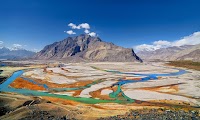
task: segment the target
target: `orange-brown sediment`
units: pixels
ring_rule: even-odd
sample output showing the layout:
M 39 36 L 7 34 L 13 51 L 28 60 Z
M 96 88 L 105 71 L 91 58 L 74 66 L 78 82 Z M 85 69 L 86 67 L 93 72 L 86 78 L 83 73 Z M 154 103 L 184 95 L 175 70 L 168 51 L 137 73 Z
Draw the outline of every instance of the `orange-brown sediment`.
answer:
M 117 86 L 114 86 L 112 87 L 101 88 L 101 89 L 88 93 L 94 98 L 97 98 L 109 100 L 109 99 L 113 99 L 108 96 L 110 95 L 101 95 L 101 91 L 104 89 L 106 89 L 116 91 L 117 90 Z
M 159 92 L 163 92 L 166 88 L 167 91 L 164 93 L 170 93 L 177 92 L 179 90 L 178 85 L 179 84 L 174 84 L 170 85 L 167 85 L 154 87 L 150 87 L 140 88 L 138 89 L 147 90 Z
M 31 90 L 45 90 L 45 88 L 41 86 L 39 86 L 33 83 L 23 79 L 24 78 L 19 78 L 18 76 L 18 78 L 14 80 L 15 81 L 11 83 L 10 86 L 14 88 L 22 89 L 23 88 Z
M 81 81 L 70 84 L 58 84 L 50 82 L 43 80 L 38 79 L 34 79 L 34 81 L 40 83 L 41 84 L 45 84 L 50 88 L 67 88 L 80 87 L 84 86 L 88 84 L 90 84 L 94 81 Z
M 59 98 L 47 97 L 41 97 L 47 100 L 52 102 L 59 103 L 66 105 L 76 105 L 81 103 L 79 103 L 71 100 L 67 100 Z

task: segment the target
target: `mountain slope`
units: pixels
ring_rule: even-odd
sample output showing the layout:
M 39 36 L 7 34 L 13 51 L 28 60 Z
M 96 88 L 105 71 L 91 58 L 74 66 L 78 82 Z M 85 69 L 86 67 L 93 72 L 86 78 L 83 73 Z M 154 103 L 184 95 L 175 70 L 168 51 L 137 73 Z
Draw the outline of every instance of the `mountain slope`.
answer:
M 74 59 L 94 61 L 135 61 L 137 60 L 141 62 L 143 61 L 136 55 L 132 49 L 125 48 L 117 46 L 112 43 L 103 42 L 99 37 L 92 37 L 86 34 L 82 34 L 82 35 L 74 37 L 69 37 L 59 42 L 56 42 L 50 45 L 45 46 L 43 50 L 42 50 L 33 57 L 36 59 L 69 59 Z
M 196 61 L 200 61 L 200 44 L 199 44 L 197 45 L 196 45 L 192 47 L 179 52 L 174 54 L 172 57 L 172 61 L 175 57 L 176 60 L 189 60 Z
M 168 61 L 181 60 L 185 60 L 200 61 L 200 53 L 199 55 L 200 48 L 200 44 L 196 45 L 188 45 L 176 47 L 176 46 L 166 48 L 162 48 L 154 51 L 142 51 L 137 53 L 142 59 L 149 60 L 159 60 Z
M 23 50 L 25 49 L 15 50 L 11 50 L 7 48 L 4 47 L 0 49 L 0 59 L 16 59 L 29 58 L 35 55 L 35 53 L 31 51 Z

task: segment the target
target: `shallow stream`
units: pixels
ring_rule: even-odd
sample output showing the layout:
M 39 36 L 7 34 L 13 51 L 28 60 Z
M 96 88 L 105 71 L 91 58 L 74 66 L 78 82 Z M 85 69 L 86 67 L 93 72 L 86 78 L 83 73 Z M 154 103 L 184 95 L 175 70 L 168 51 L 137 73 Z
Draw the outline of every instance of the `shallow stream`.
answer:
M 118 71 L 106 70 L 103 71 L 110 72 L 117 74 L 129 74 L 137 76 L 145 76 L 139 80 L 126 80 L 120 79 L 112 86 L 117 86 L 117 90 L 109 94 L 109 97 L 114 99 L 112 100 L 104 100 L 92 98 L 80 97 L 76 97 L 65 95 L 54 94 L 46 91 L 39 91 L 24 89 L 16 89 L 9 86 L 15 79 L 21 76 L 24 72 L 23 70 L 20 70 L 13 73 L 5 82 L 0 85 L 0 91 L 5 92 L 12 92 L 21 94 L 25 95 L 34 96 L 45 96 L 59 98 L 81 102 L 89 104 L 104 103 L 130 103 L 134 102 L 134 100 L 125 95 L 121 89 L 121 86 L 128 83 L 143 82 L 150 80 L 155 80 L 159 77 L 158 76 L 162 77 L 163 76 L 175 76 L 185 74 L 187 71 L 180 69 L 176 69 L 179 71 L 177 72 L 161 74 L 146 74 L 130 73 L 122 72 Z M 93 85 L 102 82 L 102 80 L 98 81 L 96 81 L 92 83 L 85 86 L 74 88 L 55 88 L 51 90 L 60 91 L 79 90 L 91 87 Z M 43 86 L 47 89 L 48 89 L 48 86 L 44 84 L 39 84 L 30 79 L 24 79 L 36 84 Z M 121 94 L 121 97 L 118 96 Z

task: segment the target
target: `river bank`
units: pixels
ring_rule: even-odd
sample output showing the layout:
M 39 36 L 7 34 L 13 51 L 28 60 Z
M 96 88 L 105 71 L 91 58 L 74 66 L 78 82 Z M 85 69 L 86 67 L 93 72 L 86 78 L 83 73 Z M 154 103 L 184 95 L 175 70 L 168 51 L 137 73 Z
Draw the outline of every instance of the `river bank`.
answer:
M 84 119 L 82 118 L 92 119 L 96 119 L 101 117 L 106 118 L 110 116 L 124 115 L 131 110 L 136 110 L 146 108 L 150 110 L 153 108 L 167 108 L 174 107 L 178 108 L 177 111 L 185 110 L 186 108 L 189 110 L 195 110 L 199 105 L 199 88 L 198 83 L 199 75 L 198 71 L 181 69 L 177 68 L 163 66 L 163 64 L 154 63 L 158 66 L 150 64 L 132 63 L 68 63 L 61 67 L 47 67 L 44 65 L 40 67 L 32 65 L 25 67 L 15 67 L 13 68 L 8 66 L 3 69 L 6 70 L 18 70 L 7 81 L 0 85 L 1 93 L 5 95 L 3 101 L 12 101 L 7 96 L 11 95 L 12 96 L 16 95 L 21 97 L 26 96 L 27 98 L 22 103 L 21 99 L 17 102 L 10 103 L 11 107 L 5 107 L 6 103 L 2 102 L 1 107 L 3 111 L 6 111 L 2 118 L 13 118 L 8 116 L 13 116 L 22 109 L 25 110 L 27 105 L 30 106 L 39 106 L 40 111 L 37 111 L 38 115 L 43 111 L 45 115 L 55 117 L 48 106 L 57 105 L 62 110 L 63 114 L 58 117 L 62 118 L 70 113 L 74 115 L 69 118 Z M 25 114 L 27 115 L 21 117 L 26 117 L 29 115 L 31 110 Z M 91 114 L 89 111 L 95 111 Z M 46 109 L 41 108 L 43 105 Z M 41 101 L 39 102 L 33 102 L 35 101 Z

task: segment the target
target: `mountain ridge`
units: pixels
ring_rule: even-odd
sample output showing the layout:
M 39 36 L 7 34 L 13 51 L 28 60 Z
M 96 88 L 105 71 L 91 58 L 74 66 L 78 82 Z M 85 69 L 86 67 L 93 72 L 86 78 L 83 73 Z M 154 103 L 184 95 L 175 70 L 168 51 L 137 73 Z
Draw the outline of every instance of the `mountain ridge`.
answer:
M 175 46 L 164 48 L 158 49 L 154 51 L 141 51 L 137 53 L 139 57 L 140 56 L 143 59 L 148 61 L 149 60 L 153 60 L 170 61 L 183 60 L 200 61 L 200 44 L 196 44 L 198 45 L 189 45 L 179 46 Z
M 138 61 L 142 62 L 142 61 L 135 53 L 131 48 L 125 48 L 118 46 L 117 46 L 112 43 L 102 41 L 99 37 L 93 37 L 89 35 L 85 34 L 81 34 L 81 35 L 73 37 L 69 37 L 61 41 L 52 43 L 52 44 L 46 46 L 32 58 L 37 59 L 42 59 L 46 60 L 55 59 L 73 59 L 91 61 L 120 61 L 118 62 L 125 61 Z
M 4 47 L 0 48 L 0 59 L 20 59 L 29 58 L 35 55 L 35 52 L 30 51 L 23 49 L 12 50 L 8 48 Z

